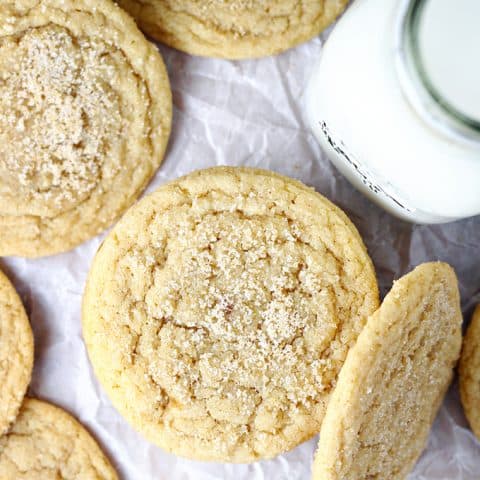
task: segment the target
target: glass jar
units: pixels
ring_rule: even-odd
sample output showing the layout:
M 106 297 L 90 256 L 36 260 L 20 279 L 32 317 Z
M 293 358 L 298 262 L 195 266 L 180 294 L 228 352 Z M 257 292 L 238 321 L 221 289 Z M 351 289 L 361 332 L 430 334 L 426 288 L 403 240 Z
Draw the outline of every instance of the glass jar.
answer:
M 480 27 L 480 0 L 356 0 L 336 25 L 326 43 L 308 86 L 306 98 L 306 110 L 313 131 L 331 160 L 353 185 L 394 215 L 415 223 L 442 223 L 480 214 Z

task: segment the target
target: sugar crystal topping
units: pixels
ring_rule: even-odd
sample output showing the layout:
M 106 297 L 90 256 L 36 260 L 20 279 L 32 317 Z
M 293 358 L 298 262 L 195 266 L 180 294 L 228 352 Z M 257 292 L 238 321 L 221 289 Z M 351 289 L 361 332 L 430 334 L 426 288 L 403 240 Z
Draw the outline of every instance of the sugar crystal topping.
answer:
M 74 38 L 66 28 L 50 25 L 0 39 L 0 195 L 12 196 L 26 207 L 34 202 L 38 210 L 26 213 L 51 213 L 74 205 L 86 198 L 97 185 L 102 175 L 102 162 L 109 151 L 118 147 L 122 131 L 122 120 L 119 101 L 111 84 L 115 78 L 115 70 L 109 57 L 112 47 L 100 40 L 89 38 Z

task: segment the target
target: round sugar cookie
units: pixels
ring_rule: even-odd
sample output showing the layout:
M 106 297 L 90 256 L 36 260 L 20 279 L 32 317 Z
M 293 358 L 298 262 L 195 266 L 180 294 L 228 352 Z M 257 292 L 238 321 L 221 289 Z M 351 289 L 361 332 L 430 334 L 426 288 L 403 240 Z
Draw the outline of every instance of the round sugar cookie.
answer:
M 313 480 L 357 480 L 378 479 L 401 480 L 405 479 L 425 446 L 432 423 L 453 375 L 453 370 L 460 352 L 462 316 L 456 275 L 448 265 L 440 263 L 428 263 L 420 266 L 396 282 L 377 312 L 370 317 L 357 342 L 348 355 L 331 398 L 320 433 L 320 440 L 313 468 Z
M 460 388 L 461 399 L 466 416 L 475 435 L 480 441 L 480 304 L 475 311 L 463 342 L 463 347 L 459 366 Z
M 312 38 L 317 35 L 335 20 L 348 4 L 347 0 L 206 0 L 119 0 L 119 4 L 135 18 L 142 29 L 156 39 L 170 46 L 194 55 L 210 56 L 237 59 L 266 56 L 276 54 Z
M 8 434 L 0 438 L 0 479 L 5 480 L 51 480 L 55 479 L 70 480 L 118 480 L 117 474 L 95 441 L 83 426 L 70 415 L 63 410 L 51 404 L 39 400 L 26 398 L 18 417 L 11 430 Z
M 367 318 L 378 307 L 378 293 L 374 269 L 360 236 L 343 212 L 323 197 L 295 180 L 256 169 L 222 167 L 199 171 L 165 185 L 131 209 L 115 227 L 97 253 L 88 280 L 83 303 L 83 332 L 94 370 L 115 405 L 128 421 L 151 441 L 177 455 L 203 460 L 244 463 L 271 457 L 294 447 L 319 432 L 327 401 L 349 348 L 353 345 Z
M 34 353 L 34 344 L 32 331 L 22 303 L 14 288 L 6 276 L 0 270 L 0 396 L 0 436 L 6 432 L 16 417 L 31 379 Z
M 169 136 L 171 121 L 171 94 L 166 70 L 156 47 L 146 40 L 131 18 L 110 0 L 7 0 L 0 2 L 0 256 L 15 255 L 34 257 L 65 251 L 101 232 L 132 204 L 154 174 L 162 160 Z

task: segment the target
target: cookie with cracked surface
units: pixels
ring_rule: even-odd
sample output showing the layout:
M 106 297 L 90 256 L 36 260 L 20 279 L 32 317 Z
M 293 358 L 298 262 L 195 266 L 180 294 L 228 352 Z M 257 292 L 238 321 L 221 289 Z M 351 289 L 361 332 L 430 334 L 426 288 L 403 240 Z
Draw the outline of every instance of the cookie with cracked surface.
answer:
M 33 365 L 34 347 L 33 336 L 29 321 L 19 296 L 6 276 L 0 270 L 0 386 L 0 436 L 6 432 L 11 424 L 16 418 L 31 379 Z
M 110 0 L 7 0 L 0 2 L 0 256 L 13 255 L 36 257 L 65 251 L 100 233 L 133 203 L 151 178 L 162 161 L 169 135 L 171 120 L 171 94 L 166 70 L 157 49 L 140 32 L 131 18 Z
M 118 480 L 117 474 L 96 442 L 83 426 L 64 410 L 49 403 L 31 398 L 26 398 L 18 417 L 9 433 L 0 439 L 0 479 L 5 480 L 49 480 L 53 479 L 72 480 Z
M 466 416 L 475 435 L 480 441 L 480 305 L 478 305 L 475 311 L 463 342 L 463 347 L 459 366 L 460 388 L 461 399 Z
M 366 320 L 379 304 L 374 268 L 359 234 L 344 213 L 321 195 L 297 181 L 262 170 L 221 167 L 196 172 L 165 185 L 131 209 L 117 225 L 99 249 L 90 272 L 83 303 L 83 333 L 95 372 L 118 410 L 153 443 L 181 456 L 210 461 L 246 462 L 277 456 L 319 432 L 327 401 L 349 348 L 353 345 Z
M 135 17 L 140 27 L 151 36 L 168 45 L 191 54 L 236 59 L 258 57 L 276 54 L 313 38 L 334 21 L 347 5 L 348 0 L 207 0 L 118 0 L 119 4 Z
M 420 266 L 396 282 L 377 312 L 370 317 L 356 344 L 349 353 L 330 401 L 321 430 L 319 445 L 313 468 L 313 480 L 328 480 L 405 479 L 425 446 L 432 423 L 453 375 L 453 370 L 460 352 L 462 316 L 456 274 L 447 264 L 429 263 Z

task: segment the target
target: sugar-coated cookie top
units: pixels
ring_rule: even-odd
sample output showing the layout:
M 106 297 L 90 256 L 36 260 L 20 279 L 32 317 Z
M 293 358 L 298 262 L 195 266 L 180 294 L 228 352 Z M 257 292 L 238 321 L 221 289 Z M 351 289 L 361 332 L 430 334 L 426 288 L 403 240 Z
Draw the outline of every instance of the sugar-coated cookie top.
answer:
M 114 403 L 132 424 L 158 445 L 179 455 L 201 459 L 242 462 L 271 457 L 291 448 L 319 431 L 326 403 L 349 347 L 354 343 L 366 319 L 379 305 L 374 269 L 356 229 L 339 209 L 309 188 L 290 179 L 259 170 L 236 168 L 218 168 L 200 171 L 166 185 L 131 209 L 109 235 L 95 258 L 86 289 L 83 315 L 84 335 L 95 370 Z

